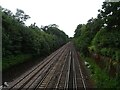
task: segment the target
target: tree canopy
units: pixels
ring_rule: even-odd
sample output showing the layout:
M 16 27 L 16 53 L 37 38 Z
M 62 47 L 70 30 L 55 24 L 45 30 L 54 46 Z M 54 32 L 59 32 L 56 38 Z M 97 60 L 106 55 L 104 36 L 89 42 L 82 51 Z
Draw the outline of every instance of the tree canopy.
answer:
M 105 87 L 107 86 L 104 86 L 104 83 L 106 83 L 105 85 L 109 85 L 107 87 L 114 87 L 120 88 L 119 86 L 120 82 L 120 71 L 119 73 L 120 67 L 120 1 L 118 2 L 104 2 L 101 10 L 97 10 L 99 11 L 97 18 L 92 18 L 88 20 L 87 24 L 79 24 L 76 29 L 75 31 L 74 38 L 74 42 L 77 48 L 80 52 L 82 56 L 87 57 L 85 56 L 89 57 L 94 54 L 103 57 L 109 58 L 109 60 L 102 61 L 99 61 L 99 63 L 103 62 L 106 66 L 105 68 L 105 72 L 110 72 L 110 66 L 111 67 L 112 67 L 111 71 L 112 70 L 114 66 L 114 71 L 115 69 L 114 81 L 117 83 L 112 84 L 109 82 L 113 80 L 113 78 L 108 77 L 108 82 L 107 82 L 104 80 L 101 81 L 101 82 L 103 85 L 100 87 Z M 102 77 L 103 76 L 96 75 L 98 82 L 103 78 Z M 97 85 L 100 86 L 100 85 L 101 84 Z M 103 71 L 102 69 L 101 71 Z M 117 82 L 116 80 L 117 78 Z
M 25 13 L 23 10 L 17 9 L 17 11 L 15 15 L 9 10 L 3 8 L 2 11 L 2 47 L 3 63 L 7 61 L 7 59 L 9 64 L 9 62 L 10 56 L 14 56 L 21 55 L 21 54 L 25 55 L 25 54 L 33 56 L 38 55 L 40 57 L 46 56 L 66 43 L 67 43 L 68 39 L 68 37 L 64 32 L 59 29 L 58 29 L 56 24 L 52 24 L 47 27 L 49 27 L 46 32 L 44 29 L 38 27 L 35 23 L 30 25 L 31 26 L 26 26 L 24 23 L 26 20 L 30 18 L 30 16 L 26 14 Z M 13 62 L 14 64 L 14 59 Z

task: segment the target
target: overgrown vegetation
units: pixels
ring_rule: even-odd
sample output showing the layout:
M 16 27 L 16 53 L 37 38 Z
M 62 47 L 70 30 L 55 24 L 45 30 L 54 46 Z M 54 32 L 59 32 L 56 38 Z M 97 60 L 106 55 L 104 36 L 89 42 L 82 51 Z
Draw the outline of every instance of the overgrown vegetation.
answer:
M 29 55 L 24 55 L 20 54 L 22 55 L 17 55 L 13 56 L 11 55 L 2 59 L 4 60 L 2 64 L 2 69 L 4 70 L 10 68 L 10 67 L 15 65 L 18 64 L 19 64 L 31 59 L 32 57 Z
M 94 75 L 94 80 L 95 80 L 98 87 L 115 88 L 119 87 L 120 83 L 120 71 L 119 73 L 120 67 L 120 2 L 104 2 L 101 10 L 97 10 L 99 11 L 97 18 L 93 18 L 89 20 L 88 20 L 87 24 L 79 24 L 76 29 L 75 31 L 74 38 L 74 42 L 76 46 L 76 47 L 80 52 L 83 57 L 90 57 L 91 54 L 95 54 L 101 56 L 101 57 L 103 56 L 107 58 L 109 58 L 111 59 L 105 62 L 110 64 L 108 65 L 110 66 L 105 66 L 104 68 L 109 67 L 110 69 L 101 70 L 95 63 L 91 62 L 94 60 L 88 60 L 93 67 L 92 67 L 95 74 Z M 115 76 L 113 77 L 108 73 L 112 68 L 111 66 L 114 66 L 116 71 L 115 74 Z
M 2 53 L 3 59 L 2 61 L 3 65 L 3 69 L 7 69 L 12 66 L 23 62 L 27 60 L 31 57 L 36 56 L 36 55 L 40 57 L 46 56 L 60 47 L 66 43 L 67 43 L 68 39 L 68 36 L 62 31 L 58 28 L 56 24 L 53 24 L 39 28 L 35 23 L 28 26 L 25 25 L 25 21 L 31 17 L 25 13 L 23 10 L 17 9 L 15 16 L 10 10 L 2 8 L 2 43 Z M 48 28 L 44 30 L 45 27 L 47 27 Z
M 104 68 L 104 70 L 99 67 L 92 58 L 88 57 L 82 57 L 82 59 L 86 61 L 90 64 L 90 68 L 89 68 L 91 72 L 91 78 L 94 79 L 96 87 L 99 88 L 104 88 L 102 89 L 107 88 L 116 88 L 117 83 L 118 84 L 116 76 L 115 78 L 113 78 L 109 77 L 108 72 L 107 74 Z

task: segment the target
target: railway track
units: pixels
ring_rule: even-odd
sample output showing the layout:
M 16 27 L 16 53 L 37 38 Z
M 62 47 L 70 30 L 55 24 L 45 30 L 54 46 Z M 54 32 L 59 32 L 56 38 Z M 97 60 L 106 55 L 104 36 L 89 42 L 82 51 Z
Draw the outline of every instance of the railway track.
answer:
M 81 88 L 85 90 L 86 90 L 86 83 L 82 73 L 81 67 L 79 61 L 74 47 L 72 43 L 70 42 L 68 43 L 53 53 L 45 59 L 40 63 L 17 79 L 10 83 L 8 84 L 11 86 L 7 87 L 8 90 L 12 90 L 17 88 L 19 90 L 26 89 L 26 90 L 31 88 L 35 90 L 42 88 L 43 89 L 47 89 L 51 88 L 56 89 L 68 89 L 72 88 L 77 90 L 77 89 Z

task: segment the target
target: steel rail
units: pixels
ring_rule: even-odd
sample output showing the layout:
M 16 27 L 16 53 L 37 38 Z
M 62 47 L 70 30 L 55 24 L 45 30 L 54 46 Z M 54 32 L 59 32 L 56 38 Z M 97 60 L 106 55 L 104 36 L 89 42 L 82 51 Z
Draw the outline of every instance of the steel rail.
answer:
M 80 62 L 78 60 L 77 54 L 75 50 L 74 50 L 76 54 L 75 54 L 77 58 L 76 58 L 78 65 L 80 73 L 83 86 L 84 89 L 86 90 L 86 86 L 84 77 L 83 76 L 82 70 L 81 69 Z
M 66 80 L 65 84 L 64 89 L 68 89 L 69 81 L 70 72 L 71 60 L 71 50 L 70 52 L 69 63 L 67 73 Z
M 44 69 L 40 71 L 40 73 L 34 78 L 36 79 L 34 79 L 26 86 L 24 87 L 29 88 L 33 88 L 33 86 L 39 79 L 41 81 L 42 78 L 45 78 L 45 76 L 48 74 L 46 73 L 50 74 L 48 73 L 51 69 L 51 67 L 55 64 L 51 63 L 53 64 L 49 64 L 49 66 L 44 67 Z M 58 59 L 54 60 L 57 62 L 53 62 L 55 63 L 58 62 L 56 60 Z M 46 75 L 44 75 L 45 72 Z M 65 49 L 64 48 L 64 50 L 65 50 Z M 61 56 L 61 55 L 60 54 L 60 56 Z M 59 58 L 59 57 L 58 56 L 58 58 Z M 42 72 L 42 73 L 41 74 L 41 72 Z M 43 77 L 42 77 L 42 76 L 43 76 Z
M 62 57 L 66 51 L 65 50 L 66 50 L 68 49 L 64 49 L 64 52 L 62 54 L 59 58 L 58 61 L 50 70 L 48 68 L 49 71 L 46 73 L 45 74 L 41 81 L 36 85 L 35 90 L 38 88 L 39 88 L 39 87 L 47 76 L 52 69 L 54 66 L 55 68 L 55 65 L 59 64 Z M 46 86 L 45 88 L 47 88 Z
M 43 66 L 44 67 L 34 74 L 35 75 L 33 76 L 23 84 L 20 88 L 20 90 L 27 85 L 28 82 L 29 84 L 30 80 L 33 82 L 33 81 L 37 80 L 37 78 L 34 80 L 31 78 L 34 78 L 36 74 L 37 76 L 38 74 L 38 78 L 41 74 L 39 74 L 40 71 L 46 73 L 47 71 L 48 70 L 50 69 L 55 62 L 57 60 L 53 60 L 53 62 L 51 59 L 51 61 L 47 63 L 47 64 Z M 61 50 L 60 56 L 62 53 L 63 51 L 64 53 L 65 48 L 62 52 Z M 46 67 L 48 69 L 44 69 Z M 49 66 L 46 65 L 49 64 Z M 44 70 L 42 71 L 41 71 L 42 69 Z M 67 47 L 66 46 L 66 48 L 67 48 Z M 59 57 L 59 56 L 58 55 L 58 57 Z M 52 57 L 52 59 L 53 59 L 53 58 Z M 50 62 L 51 62 L 51 63 L 50 64 Z M 27 88 L 28 88 L 28 87 L 27 86 Z
M 65 64 L 67 62 L 67 58 L 69 54 L 70 53 L 68 53 L 65 58 L 64 64 L 61 70 L 60 75 L 57 82 L 55 89 L 58 89 L 59 88 L 59 84 L 64 70 Z M 69 50 L 69 52 L 70 52 L 70 51 Z
M 68 54 L 69 51 L 67 51 L 67 53 L 65 55 L 64 59 L 62 60 L 63 63 L 61 63 L 61 67 L 60 67 L 61 69 L 60 69 L 60 74 L 56 76 L 58 76 L 57 84 L 55 85 L 55 89 L 58 89 L 57 85 L 58 85 L 59 80 L 62 74 L 61 74 L 63 70 L 63 67 L 64 67 L 66 61 L 66 58 L 67 58 Z M 47 88 L 47 87 L 50 82 L 50 81 L 47 84 L 45 88 Z M 50 80 L 52 80 L 52 76 Z M 57 69 L 59 68 L 57 67 Z M 64 62 L 63 61 L 64 60 Z M 65 59 L 65 60 L 64 59 Z M 62 68 L 61 67 L 62 67 Z
M 77 89 L 77 85 L 76 74 L 75 66 L 74 57 L 73 59 L 73 76 L 74 74 L 73 78 L 74 76 L 73 81 L 73 89 Z
M 9 88 L 7 89 L 11 90 L 13 88 L 23 80 L 33 72 L 35 72 L 33 71 L 40 67 L 44 62 L 45 64 L 43 67 L 47 64 L 49 63 L 45 62 L 46 59 L 42 62 L 32 70 L 22 78 L 18 81 L 12 86 Z M 61 51 L 62 51 L 62 50 L 65 46 L 64 44 L 64 46 L 56 51 L 54 55 L 50 57 L 51 58 L 47 60 L 48 62 L 53 58 Z M 34 73 L 33 77 L 35 75 Z M 31 79 L 30 77 L 29 81 Z M 39 69 L 38 71 L 40 71 Z M 42 68 L 42 67 L 41 66 L 41 68 Z M 37 72 L 36 71 L 36 73 L 37 73 Z

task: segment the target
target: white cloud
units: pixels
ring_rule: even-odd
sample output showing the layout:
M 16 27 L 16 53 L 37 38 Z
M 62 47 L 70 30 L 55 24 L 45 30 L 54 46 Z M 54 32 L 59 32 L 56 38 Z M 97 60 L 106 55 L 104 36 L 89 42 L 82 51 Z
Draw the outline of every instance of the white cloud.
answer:
M 32 18 L 27 21 L 27 25 L 31 25 L 29 24 L 36 22 L 36 24 L 40 27 L 42 25 L 56 24 L 59 25 L 59 28 L 64 31 L 64 32 L 70 36 L 73 36 L 75 28 L 76 28 L 78 24 L 82 23 L 86 23 L 88 19 L 90 19 L 92 17 L 96 17 L 98 13 L 98 9 L 101 9 L 102 2 L 105 0 L 1 0 L 1 5 L 3 8 L 7 8 L 14 12 L 16 11 L 16 8 L 22 9 L 27 14 Z

